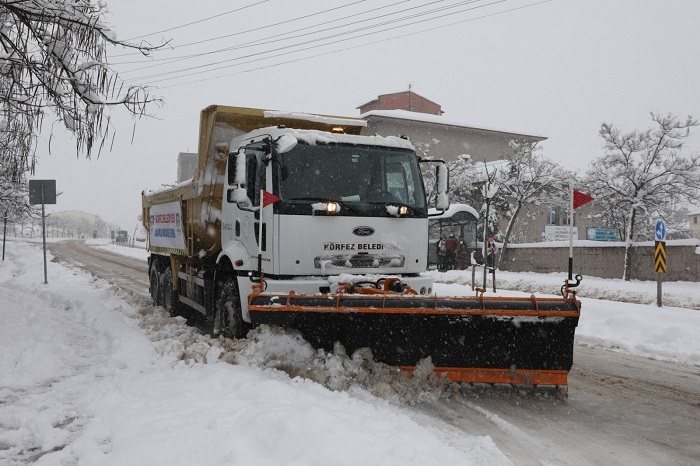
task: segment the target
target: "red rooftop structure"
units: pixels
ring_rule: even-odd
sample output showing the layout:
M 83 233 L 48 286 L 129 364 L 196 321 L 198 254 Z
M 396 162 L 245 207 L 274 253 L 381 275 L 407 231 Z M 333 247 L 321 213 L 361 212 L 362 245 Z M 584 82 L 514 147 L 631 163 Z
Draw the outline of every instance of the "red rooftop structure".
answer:
M 440 105 L 429 100 L 409 90 L 403 92 L 381 95 L 376 99 L 357 107 L 362 114 L 375 110 L 404 110 L 414 112 L 436 115 L 443 115 Z

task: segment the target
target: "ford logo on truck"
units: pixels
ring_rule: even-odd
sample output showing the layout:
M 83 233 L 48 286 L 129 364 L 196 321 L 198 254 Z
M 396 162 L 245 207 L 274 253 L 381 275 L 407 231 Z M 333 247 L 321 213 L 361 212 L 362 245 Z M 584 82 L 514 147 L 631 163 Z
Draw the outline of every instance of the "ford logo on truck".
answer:
M 354 228 L 352 231 L 354 235 L 359 236 L 371 236 L 375 232 L 374 228 L 373 228 L 369 226 L 361 226 Z

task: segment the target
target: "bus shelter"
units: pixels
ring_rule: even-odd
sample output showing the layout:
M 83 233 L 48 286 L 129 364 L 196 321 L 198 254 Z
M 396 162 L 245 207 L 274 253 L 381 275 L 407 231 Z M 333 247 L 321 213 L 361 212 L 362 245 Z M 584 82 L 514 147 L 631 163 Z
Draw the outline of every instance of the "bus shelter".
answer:
M 472 254 L 477 252 L 477 237 L 476 233 L 479 216 L 478 212 L 468 204 L 451 204 L 448 210 L 441 212 L 434 209 L 429 209 L 429 234 L 428 257 L 428 268 L 442 271 L 454 269 L 466 269 L 470 264 L 470 258 Z

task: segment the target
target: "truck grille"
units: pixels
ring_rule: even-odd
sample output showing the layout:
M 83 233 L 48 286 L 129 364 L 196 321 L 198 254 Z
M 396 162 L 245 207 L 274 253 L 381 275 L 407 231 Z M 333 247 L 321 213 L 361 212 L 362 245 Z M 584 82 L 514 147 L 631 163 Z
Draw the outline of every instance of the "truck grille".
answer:
M 392 256 L 363 254 L 361 255 L 328 255 L 316 257 L 314 261 L 315 268 L 320 269 L 328 268 L 341 269 L 356 269 L 379 268 L 400 268 L 404 266 L 405 260 L 404 256 Z

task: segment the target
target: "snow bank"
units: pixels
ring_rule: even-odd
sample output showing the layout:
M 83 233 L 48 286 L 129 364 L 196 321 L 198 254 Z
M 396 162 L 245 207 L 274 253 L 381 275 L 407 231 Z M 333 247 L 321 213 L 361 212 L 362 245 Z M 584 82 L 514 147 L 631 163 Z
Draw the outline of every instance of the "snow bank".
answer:
M 82 272 L 54 262 L 48 264 L 49 285 L 44 285 L 41 249 L 23 242 L 8 243 L 7 258 L 0 265 L 0 320 L 1 379 L 0 390 L 0 464 L 94 464 L 107 465 L 146 464 L 337 465 L 378 464 L 386 465 L 511 464 L 487 437 L 462 437 L 417 423 L 400 408 L 369 394 L 374 391 L 390 400 L 419 400 L 423 397 L 450 395 L 443 382 L 432 377 L 429 361 L 425 362 L 412 383 L 394 369 L 373 364 L 366 353 L 348 358 L 340 349 L 334 356 L 315 350 L 294 334 L 261 327 L 241 341 L 213 340 L 185 324 L 184 318 L 170 318 L 161 307 L 149 306 L 147 296 L 131 296 Z M 412 388 L 397 389 L 402 384 Z

